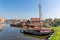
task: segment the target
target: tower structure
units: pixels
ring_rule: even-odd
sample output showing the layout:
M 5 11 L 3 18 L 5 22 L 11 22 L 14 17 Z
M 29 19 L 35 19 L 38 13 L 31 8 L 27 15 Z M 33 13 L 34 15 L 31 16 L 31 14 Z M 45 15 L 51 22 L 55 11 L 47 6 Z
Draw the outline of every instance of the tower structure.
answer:
M 42 19 L 42 15 L 41 8 L 41 4 L 39 2 L 39 17 L 41 21 Z

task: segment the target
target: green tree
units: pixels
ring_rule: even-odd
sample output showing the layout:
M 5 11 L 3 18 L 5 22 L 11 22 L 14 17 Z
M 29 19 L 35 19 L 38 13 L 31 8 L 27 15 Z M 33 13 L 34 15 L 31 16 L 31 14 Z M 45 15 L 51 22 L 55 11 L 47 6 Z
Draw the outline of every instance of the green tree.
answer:
M 60 19 L 55 18 L 54 20 L 55 24 L 55 26 L 60 26 Z
M 47 19 L 45 20 L 46 22 L 47 27 L 48 26 L 52 26 L 52 24 L 53 20 L 51 19 Z

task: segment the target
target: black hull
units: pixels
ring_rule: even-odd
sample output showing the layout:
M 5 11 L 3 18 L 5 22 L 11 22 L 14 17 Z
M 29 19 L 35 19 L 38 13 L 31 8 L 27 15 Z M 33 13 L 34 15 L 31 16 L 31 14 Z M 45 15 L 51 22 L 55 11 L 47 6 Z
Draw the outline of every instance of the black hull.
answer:
M 46 36 L 54 33 L 54 31 L 50 32 L 44 32 L 42 33 L 38 32 L 34 31 L 36 32 L 32 31 L 34 32 L 27 31 L 23 31 L 24 34 L 29 34 L 39 36 Z
M 22 25 L 16 24 L 10 24 L 10 26 L 20 26 Z

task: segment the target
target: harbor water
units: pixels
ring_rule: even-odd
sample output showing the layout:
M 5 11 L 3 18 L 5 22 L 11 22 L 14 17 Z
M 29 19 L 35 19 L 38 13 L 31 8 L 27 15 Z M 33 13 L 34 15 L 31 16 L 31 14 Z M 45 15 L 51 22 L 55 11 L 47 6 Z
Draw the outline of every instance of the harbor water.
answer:
M 10 26 L 10 24 L 7 24 L 3 26 L 2 24 L 2 26 L 0 25 L 2 28 L 1 30 L 0 28 L 0 40 L 48 40 L 48 37 L 50 36 L 38 36 L 26 34 L 20 32 L 22 28 Z

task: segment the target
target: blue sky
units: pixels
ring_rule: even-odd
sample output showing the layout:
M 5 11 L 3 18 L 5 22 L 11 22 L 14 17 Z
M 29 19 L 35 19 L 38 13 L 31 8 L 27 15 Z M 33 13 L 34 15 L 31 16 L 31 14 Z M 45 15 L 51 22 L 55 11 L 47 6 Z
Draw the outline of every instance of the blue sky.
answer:
M 40 2 L 42 9 L 42 17 L 43 19 L 48 18 L 60 18 L 60 0 L 0 0 L 0 17 L 3 17 L 7 19 L 10 18 L 10 19 L 13 18 L 17 18 L 28 19 L 32 17 L 39 17 L 39 10 L 38 5 Z

